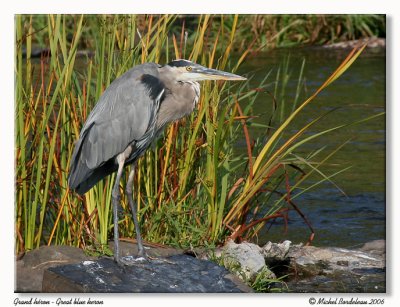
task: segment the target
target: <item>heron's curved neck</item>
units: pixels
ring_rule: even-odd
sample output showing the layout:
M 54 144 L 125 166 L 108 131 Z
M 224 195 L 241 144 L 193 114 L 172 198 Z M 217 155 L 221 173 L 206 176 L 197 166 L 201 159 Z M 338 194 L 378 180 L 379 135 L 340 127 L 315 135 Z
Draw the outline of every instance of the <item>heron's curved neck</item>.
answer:
M 181 82 L 168 75 L 167 71 L 165 73 L 160 71 L 160 80 L 164 83 L 165 89 L 165 93 L 164 98 L 161 102 L 157 120 L 157 129 L 163 128 L 166 124 L 177 120 L 191 113 L 195 107 L 200 97 L 200 87 L 199 83 L 192 81 Z

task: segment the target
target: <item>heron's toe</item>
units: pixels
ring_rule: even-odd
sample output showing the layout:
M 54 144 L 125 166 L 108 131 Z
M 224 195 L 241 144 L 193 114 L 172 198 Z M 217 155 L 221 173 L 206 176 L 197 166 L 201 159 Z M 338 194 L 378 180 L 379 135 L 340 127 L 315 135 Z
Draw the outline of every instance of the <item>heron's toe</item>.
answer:
M 146 262 L 150 261 L 149 260 L 147 256 L 124 256 L 123 258 L 122 256 L 120 260 L 122 264 L 126 266 L 130 266 Z

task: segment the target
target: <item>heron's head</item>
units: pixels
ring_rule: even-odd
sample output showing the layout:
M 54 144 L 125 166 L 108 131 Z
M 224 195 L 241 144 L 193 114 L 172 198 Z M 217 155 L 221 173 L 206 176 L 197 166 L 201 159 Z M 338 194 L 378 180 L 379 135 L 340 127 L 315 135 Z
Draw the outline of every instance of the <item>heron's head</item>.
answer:
M 230 73 L 218 70 L 207 68 L 193 62 L 183 59 L 179 59 L 171 62 L 166 65 L 175 77 L 177 81 L 193 81 L 216 80 L 233 80 L 231 81 L 247 80 L 244 77 Z

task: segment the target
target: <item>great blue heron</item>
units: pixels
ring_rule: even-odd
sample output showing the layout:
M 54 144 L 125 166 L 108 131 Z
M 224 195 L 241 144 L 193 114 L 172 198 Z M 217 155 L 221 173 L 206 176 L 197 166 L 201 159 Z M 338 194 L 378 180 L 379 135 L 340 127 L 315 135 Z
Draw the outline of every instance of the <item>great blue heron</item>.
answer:
M 122 263 L 119 255 L 118 216 L 118 210 L 120 199 L 120 191 L 119 187 L 123 169 L 126 165 L 133 164 L 128 179 L 126 187 L 126 192 L 135 227 L 138 249 L 138 256 L 146 258 L 146 253 L 143 247 L 132 190 L 136 161 L 148 148 L 152 142 L 168 123 L 175 121 L 191 113 L 200 99 L 200 84 L 196 81 L 211 80 L 245 80 L 246 78 L 222 71 L 207 68 L 187 60 L 179 59 L 162 66 L 155 63 L 148 63 L 136 66 L 112 82 L 104 92 L 86 120 L 74 149 L 71 160 L 68 181 L 70 188 L 82 195 L 92 188 L 97 182 L 113 172 L 117 171 L 112 193 L 114 231 L 114 258 L 118 265 Z

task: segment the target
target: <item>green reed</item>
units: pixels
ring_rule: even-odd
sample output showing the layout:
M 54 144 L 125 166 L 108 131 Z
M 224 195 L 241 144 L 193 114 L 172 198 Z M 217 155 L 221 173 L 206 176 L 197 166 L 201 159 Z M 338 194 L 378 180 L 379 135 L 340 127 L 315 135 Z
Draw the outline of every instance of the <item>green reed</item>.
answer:
M 67 180 L 71 155 L 83 123 L 104 90 L 113 80 L 135 65 L 146 62 L 164 63 L 176 58 L 184 57 L 210 67 L 235 72 L 249 54 L 250 47 L 242 52 L 236 62 L 232 61 L 240 19 L 239 15 L 217 20 L 224 30 L 216 34 L 210 31 L 217 19 L 212 16 L 197 16 L 195 31 L 186 39 L 184 24 L 176 31 L 178 16 L 171 15 L 153 16 L 60 16 L 15 16 L 16 38 L 15 136 L 16 174 L 16 252 L 32 249 L 44 244 L 64 244 L 82 247 L 96 246 L 101 251 L 112 235 L 111 188 L 114 176 L 105 179 L 81 197 L 69 190 Z M 305 131 L 321 118 L 308 124 L 296 134 L 278 144 L 286 127 L 307 104 L 331 82 L 346 70 L 359 54 L 360 50 L 351 55 L 316 93 L 298 107 L 302 70 L 300 74 L 298 90 L 292 112 L 273 115 L 271 123 L 265 126 L 269 140 L 252 147 L 249 128 L 252 124 L 251 109 L 262 88 L 266 87 L 271 73 L 266 74 L 258 89 L 249 88 L 249 83 L 204 82 L 198 108 L 192 115 L 169 126 L 164 134 L 138 162 L 134 190 L 144 240 L 186 247 L 194 245 L 214 245 L 222 242 L 228 237 L 239 239 L 254 235 L 267 220 L 291 201 L 288 196 L 303 180 L 287 188 L 287 193 L 277 202 L 266 202 L 260 207 L 258 197 L 266 197 L 286 184 L 284 178 L 303 172 L 307 174 L 319 173 L 322 181 L 328 181 L 336 174 L 324 175 L 319 169 L 333 153 L 329 153 L 320 160 L 316 160 L 316 154 L 301 158 L 295 154 L 297 148 L 316 137 L 340 128 L 336 127 L 322 131 L 313 137 L 301 138 Z M 122 197 L 122 206 L 127 215 L 119 220 L 122 237 L 132 238 L 134 229 L 125 197 Z M 38 64 L 33 67 L 31 57 L 32 43 L 45 42 L 52 56 L 41 58 Z M 93 54 L 79 55 L 78 49 L 83 39 L 93 46 Z M 276 100 L 283 106 L 283 89 L 286 85 L 277 77 Z M 245 138 L 247 151 L 244 156 L 235 149 L 237 142 Z M 267 213 L 263 219 L 247 221 L 251 213 L 262 211 Z M 287 64 L 280 72 L 281 76 L 289 73 Z M 84 58 L 84 68 L 76 66 Z M 123 177 L 121 189 L 128 177 Z M 291 169 L 288 165 L 299 165 Z

